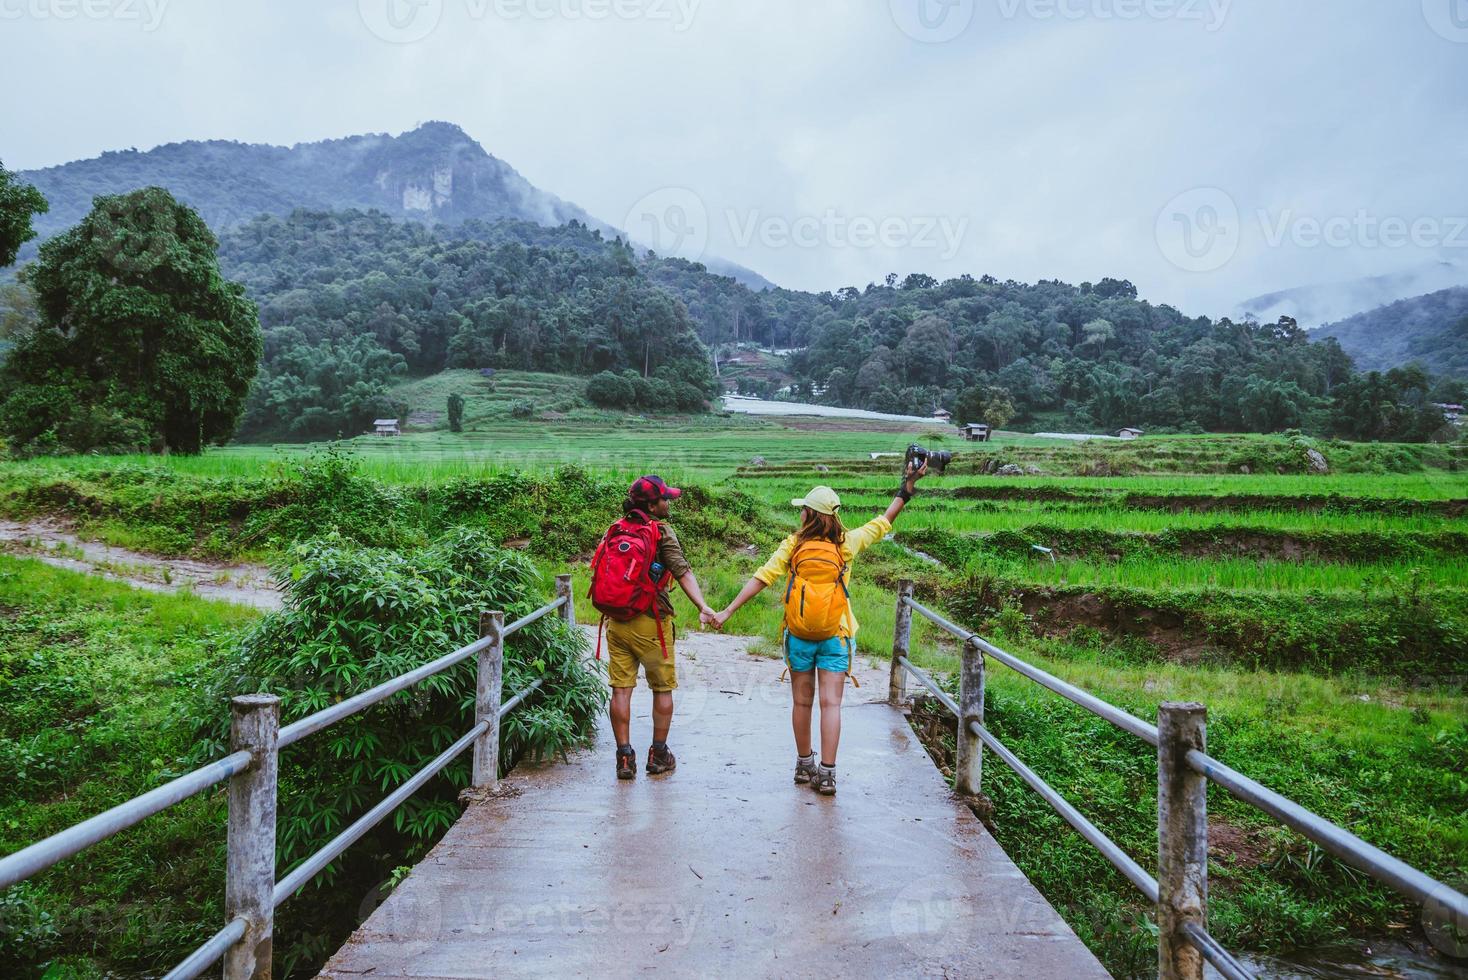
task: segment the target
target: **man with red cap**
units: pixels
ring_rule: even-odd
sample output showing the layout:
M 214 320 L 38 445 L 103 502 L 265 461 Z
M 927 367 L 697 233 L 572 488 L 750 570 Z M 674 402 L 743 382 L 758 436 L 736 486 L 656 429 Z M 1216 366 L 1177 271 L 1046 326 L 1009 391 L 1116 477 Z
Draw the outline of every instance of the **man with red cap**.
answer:
M 609 676 L 612 692 L 610 711 L 613 733 L 617 743 L 616 771 L 619 779 L 635 778 L 636 760 L 630 737 L 631 697 L 640 665 L 653 696 L 653 737 L 646 764 L 648 774 L 671 773 L 677 763 L 666 742 L 673 714 L 673 691 L 677 686 L 674 653 L 676 634 L 674 606 L 664 586 L 676 580 L 706 622 L 711 620 L 714 611 L 707 605 L 697 580 L 672 527 L 663 522 L 670 516 L 670 502 L 681 496 L 681 490 L 667 485 L 660 477 L 651 474 L 634 481 L 623 504 L 623 524 L 654 525 L 657 540 L 655 562 L 647 572 L 658 588 L 654 608 L 624 621 L 607 619 L 606 636 L 609 653 Z

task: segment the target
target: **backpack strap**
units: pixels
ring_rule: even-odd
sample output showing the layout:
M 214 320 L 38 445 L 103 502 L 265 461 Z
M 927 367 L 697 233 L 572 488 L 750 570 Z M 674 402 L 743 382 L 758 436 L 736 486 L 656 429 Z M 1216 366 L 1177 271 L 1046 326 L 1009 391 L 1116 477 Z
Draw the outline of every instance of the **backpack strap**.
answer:
M 660 603 L 655 596 L 653 604 L 653 613 L 657 629 L 659 642 L 662 652 L 664 661 L 670 660 L 664 633 L 660 610 Z
M 595 660 L 600 661 L 601 655 L 602 634 L 606 621 L 606 616 L 603 614 L 598 625 L 596 646 L 595 653 Z

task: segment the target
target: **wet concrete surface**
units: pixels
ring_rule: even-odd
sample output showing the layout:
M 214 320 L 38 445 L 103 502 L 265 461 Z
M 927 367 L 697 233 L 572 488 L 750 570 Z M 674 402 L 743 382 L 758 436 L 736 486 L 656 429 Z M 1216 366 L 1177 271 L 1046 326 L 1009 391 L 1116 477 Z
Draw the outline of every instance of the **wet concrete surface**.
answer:
M 322 970 L 326 977 L 487 978 L 509 976 L 822 976 L 1105 977 L 1105 970 L 1017 869 L 965 805 L 955 799 L 900 713 L 875 699 L 886 696 L 882 673 L 866 667 L 860 691 L 848 688 L 835 798 L 792 784 L 794 753 L 789 726 L 789 687 L 778 682 L 780 663 L 747 655 L 742 638 L 692 634 L 680 640 L 680 689 L 670 746 L 678 756 L 677 772 L 621 783 L 613 777 L 614 746 L 603 722 L 594 748 L 563 762 L 521 768 L 505 780 L 501 796 L 473 805 Z M 642 765 L 650 737 L 650 696 L 640 688 L 634 699 L 634 742 Z

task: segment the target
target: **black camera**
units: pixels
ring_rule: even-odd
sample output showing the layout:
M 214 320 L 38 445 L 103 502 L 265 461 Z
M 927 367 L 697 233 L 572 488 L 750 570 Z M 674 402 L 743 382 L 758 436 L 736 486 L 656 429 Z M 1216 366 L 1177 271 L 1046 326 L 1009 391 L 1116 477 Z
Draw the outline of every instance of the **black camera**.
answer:
M 921 467 L 926 462 L 929 473 L 941 475 L 952 460 L 953 454 L 947 451 L 933 451 L 916 444 L 911 444 L 906 451 L 904 467 L 904 474 Z

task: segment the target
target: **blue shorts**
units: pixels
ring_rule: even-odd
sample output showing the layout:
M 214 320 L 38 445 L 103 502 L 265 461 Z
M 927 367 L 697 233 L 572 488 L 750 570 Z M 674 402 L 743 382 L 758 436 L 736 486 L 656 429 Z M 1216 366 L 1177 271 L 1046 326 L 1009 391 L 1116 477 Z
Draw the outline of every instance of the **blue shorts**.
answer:
M 787 631 L 785 635 L 785 650 L 787 663 L 791 671 L 805 673 L 817 668 L 823 671 L 846 673 L 850 666 L 850 642 L 848 638 L 834 637 L 821 641 L 810 641 L 793 636 Z

